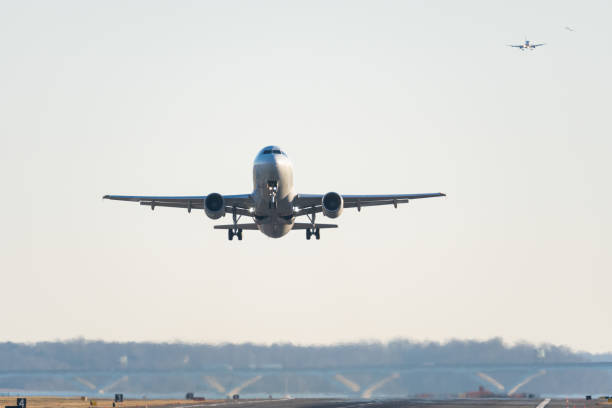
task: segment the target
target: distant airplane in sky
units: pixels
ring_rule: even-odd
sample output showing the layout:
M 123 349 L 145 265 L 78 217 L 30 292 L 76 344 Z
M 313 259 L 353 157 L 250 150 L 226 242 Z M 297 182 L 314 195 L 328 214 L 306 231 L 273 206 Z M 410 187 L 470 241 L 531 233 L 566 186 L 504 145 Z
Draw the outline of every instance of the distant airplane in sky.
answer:
M 574 32 L 575 31 L 572 27 L 566 26 L 567 27 L 563 27 L 568 31 Z
M 233 224 L 213 226 L 217 229 L 227 229 L 229 241 L 235 236 L 242 241 L 242 230 L 258 230 L 271 238 L 280 238 L 292 230 L 305 230 L 307 241 L 313 236 L 320 240 L 320 228 L 336 228 L 337 224 L 322 224 L 314 222 L 316 214 L 321 213 L 328 218 L 337 218 L 345 208 L 357 208 L 358 212 L 363 207 L 385 205 L 392 205 L 397 208 L 398 204 L 408 203 L 412 199 L 446 196 L 441 193 L 373 195 L 342 195 L 335 192 L 329 192 L 325 194 L 296 194 L 293 185 L 293 167 L 285 152 L 276 146 L 269 146 L 262 149 L 255 158 L 253 169 L 254 190 L 251 194 L 231 195 L 223 195 L 216 193 L 200 196 L 142 196 L 104 195 L 104 199 L 138 202 L 142 205 L 150 206 L 152 210 L 156 207 L 166 207 L 185 208 L 190 213 L 192 209 L 201 209 L 210 219 L 218 219 L 228 214 L 232 215 Z M 296 223 L 295 219 L 301 216 L 308 217 L 309 223 Z M 252 223 L 237 223 L 242 216 L 252 218 Z
M 525 50 L 532 50 L 536 48 L 537 47 L 545 45 L 544 43 L 534 44 L 529 41 L 530 40 L 524 40 L 526 41 L 522 44 L 518 45 L 508 45 L 511 47 L 518 48 L 524 51 Z

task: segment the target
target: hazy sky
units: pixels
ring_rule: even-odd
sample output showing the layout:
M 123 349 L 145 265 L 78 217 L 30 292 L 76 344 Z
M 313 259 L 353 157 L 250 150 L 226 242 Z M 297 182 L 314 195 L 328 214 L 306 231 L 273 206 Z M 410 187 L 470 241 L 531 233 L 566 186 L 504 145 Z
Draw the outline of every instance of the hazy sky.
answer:
M 2 302 L 0 341 L 35 341 L 84 337 L 92 339 L 323 343 L 358 340 L 486 338 L 565 344 L 579 350 L 612 351 L 612 235 L 611 142 L 612 130 L 612 1 L 214 1 L 84 1 L 34 2 L 17 0 L 0 2 L 0 165 L 2 185 L 0 246 Z M 247 230 L 243 242 L 231 241 L 202 213 L 168 208 L 148 209 L 129 203 L 101 201 L 103 194 L 166 194 L 249 193 L 252 189 L 252 162 L 258 150 L 269 143 L 283 146 L 294 163 L 296 190 L 303 193 L 392 193 L 447 192 L 448 198 L 415 201 L 400 208 L 345 209 L 337 230 L 323 231 L 321 241 L 306 241 L 301 230 L 278 240 Z M 526 39 L 548 43 L 532 53 L 506 47 Z

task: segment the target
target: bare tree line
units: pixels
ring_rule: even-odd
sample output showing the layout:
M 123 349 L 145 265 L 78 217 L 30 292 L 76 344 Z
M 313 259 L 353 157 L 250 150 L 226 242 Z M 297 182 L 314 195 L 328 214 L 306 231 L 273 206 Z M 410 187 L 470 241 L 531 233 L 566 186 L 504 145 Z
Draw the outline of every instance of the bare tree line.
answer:
M 398 340 L 385 343 L 367 342 L 318 346 L 304 346 L 289 344 L 262 345 L 249 343 L 239 344 L 193 344 L 187 343 L 107 342 L 78 339 L 64 342 L 44 342 L 28 344 L 6 342 L 0 344 L 0 371 L 63 370 L 183 370 L 206 369 L 213 367 L 253 368 L 301 369 L 316 368 L 385 367 L 436 364 L 526 364 L 540 362 L 553 363 L 607 360 L 610 355 L 594 355 L 574 352 L 567 347 L 548 345 L 539 346 L 526 343 L 508 345 L 498 338 L 485 341 L 473 341 L 455 340 L 444 343 Z

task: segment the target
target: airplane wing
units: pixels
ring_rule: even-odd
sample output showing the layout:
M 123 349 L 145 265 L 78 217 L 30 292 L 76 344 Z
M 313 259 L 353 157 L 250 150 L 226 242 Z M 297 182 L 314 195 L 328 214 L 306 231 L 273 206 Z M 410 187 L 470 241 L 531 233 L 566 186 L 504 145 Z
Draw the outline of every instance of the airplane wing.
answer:
M 359 210 L 363 207 L 385 205 L 394 205 L 395 207 L 399 204 L 408 203 L 409 200 L 445 196 L 443 193 L 425 193 L 423 194 L 405 194 L 383 195 L 342 195 L 344 203 L 344 208 L 357 208 Z M 323 195 L 311 194 L 298 194 L 294 200 L 294 204 L 298 209 L 294 215 L 297 216 L 322 212 L 322 203 Z
M 189 212 L 193 209 L 204 210 L 204 202 L 207 196 L 137 196 L 115 195 L 105 195 L 103 199 L 138 202 L 142 205 L 149 206 L 153 209 L 156 207 L 165 207 L 186 208 Z M 226 212 L 231 213 L 235 207 L 237 215 L 242 215 L 251 216 L 250 210 L 254 205 L 251 194 L 243 194 L 241 195 L 223 195 Z
M 520 49 L 524 48 L 524 45 L 508 45 L 508 46 L 516 48 L 522 48 Z
M 543 43 L 540 43 L 538 44 L 534 44 L 531 46 L 535 48 L 536 47 L 542 46 L 547 44 Z

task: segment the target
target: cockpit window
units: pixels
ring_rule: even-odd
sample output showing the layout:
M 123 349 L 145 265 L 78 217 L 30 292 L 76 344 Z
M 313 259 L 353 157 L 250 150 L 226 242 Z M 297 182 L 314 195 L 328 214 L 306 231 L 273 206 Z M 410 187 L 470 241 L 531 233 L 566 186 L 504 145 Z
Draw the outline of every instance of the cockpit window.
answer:
M 262 151 L 262 154 L 279 154 L 283 155 L 287 157 L 287 154 L 283 151 L 279 149 L 266 149 Z

